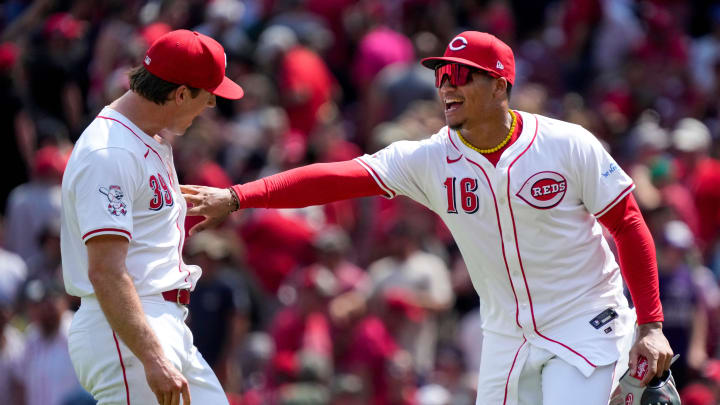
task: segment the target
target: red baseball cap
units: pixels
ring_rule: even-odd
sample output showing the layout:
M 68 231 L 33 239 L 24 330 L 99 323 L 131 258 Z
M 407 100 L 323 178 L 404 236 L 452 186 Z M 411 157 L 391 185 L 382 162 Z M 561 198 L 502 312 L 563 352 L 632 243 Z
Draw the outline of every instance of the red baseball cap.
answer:
M 185 85 L 206 90 L 211 93 L 227 99 L 240 99 L 244 93 L 240 86 L 225 76 L 227 61 L 226 55 L 221 44 L 209 37 L 197 32 L 185 30 L 175 30 L 161 36 L 149 47 L 143 62 L 145 68 L 155 76 L 172 83 Z
M 487 33 L 475 31 L 465 31 L 453 38 L 448 45 L 442 57 L 431 57 L 422 59 L 421 63 L 426 67 L 434 69 L 441 65 L 449 63 L 458 63 L 493 73 L 506 79 L 510 84 L 514 84 L 515 74 L 515 65 L 513 52 L 509 46 L 496 37 Z

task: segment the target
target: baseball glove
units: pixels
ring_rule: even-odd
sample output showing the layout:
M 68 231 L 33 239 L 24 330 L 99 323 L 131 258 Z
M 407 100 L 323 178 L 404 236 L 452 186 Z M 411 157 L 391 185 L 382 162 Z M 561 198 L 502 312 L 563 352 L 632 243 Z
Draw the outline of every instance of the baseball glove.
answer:
M 619 383 L 611 398 L 609 405 L 681 405 L 680 396 L 676 388 L 675 382 L 670 370 L 667 370 L 661 378 L 654 377 L 646 386 L 642 386 L 642 377 L 647 371 L 647 359 L 641 358 L 638 365 L 638 375 L 630 375 L 629 370 L 620 378 Z M 676 361 L 679 355 L 675 355 L 672 360 L 671 364 Z

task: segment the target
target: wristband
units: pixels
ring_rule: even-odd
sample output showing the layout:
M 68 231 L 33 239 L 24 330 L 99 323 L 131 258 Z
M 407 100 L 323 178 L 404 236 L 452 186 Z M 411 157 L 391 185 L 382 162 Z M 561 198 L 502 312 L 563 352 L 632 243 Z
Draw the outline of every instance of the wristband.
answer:
M 228 204 L 231 212 L 237 211 L 240 208 L 239 199 L 235 191 L 232 187 L 231 187 L 226 188 L 230 191 L 232 198 L 232 199 Z

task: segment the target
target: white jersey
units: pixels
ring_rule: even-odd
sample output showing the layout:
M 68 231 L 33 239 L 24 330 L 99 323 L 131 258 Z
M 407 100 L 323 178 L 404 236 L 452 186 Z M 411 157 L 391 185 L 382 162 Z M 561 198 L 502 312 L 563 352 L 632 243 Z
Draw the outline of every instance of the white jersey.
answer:
M 445 127 L 430 138 L 422 141 L 399 141 L 372 155 L 356 158 L 370 173 L 389 197 L 403 194 L 424 205 L 440 215 L 451 231 L 466 262 L 473 284 L 481 299 L 483 327 L 486 332 L 522 340 L 549 351 L 576 367 L 587 376 L 597 367 L 615 362 L 623 350 L 622 338 L 633 332 L 635 317 L 624 296 L 619 268 L 596 220 L 633 190 L 632 182 L 592 134 L 580 126 L 532 114 L 519 112 L 523 120 L 523 129 L 517 140 L 504 151 L 496 167 L 480 154 L 464 145 L 456 132 Z M 609 319 L 590 322 L 605 309 L 613 309 Z
M 139 296 L 153 295 L 178 288 L 194 288 L 201 272 L 199 267 L 185 264 L 182 259 L 186 205 L 180 191 L 170 145 L 159 141 L 142 131 L 119 112 L 106 107 L 86 129 L 75 145 L 64 174 L 62 185 L 62 210 L 61 243 L 64 283 L 69 294 L 82 297 L 94 294 L 93 288 L 88 278 L 88 260 L 85 242 L 94 236 L 110 234 L 126 237 L 130 241 L 126 262 L 127 269 Z

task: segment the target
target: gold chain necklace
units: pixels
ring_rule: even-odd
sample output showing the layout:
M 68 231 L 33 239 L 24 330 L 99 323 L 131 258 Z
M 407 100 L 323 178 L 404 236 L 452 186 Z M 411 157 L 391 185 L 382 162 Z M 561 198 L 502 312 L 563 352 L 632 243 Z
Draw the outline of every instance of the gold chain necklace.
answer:
M 510 140 L 515 129 L 517 123 L 517 119 L 515 114 L 512 110 L 508 110 L 512 117 L 512 123 L 509 131 L 506 137 L 500 144 L 493 148 L 487 149 L 480 149 L 474 146 L 467 141 L 461 134 L 459 130 L 456 131 L 461 141 L 468 147 L 479 153 L 484 154 L 488 154 L 493 153 L 499 150 L 505 146 Z

